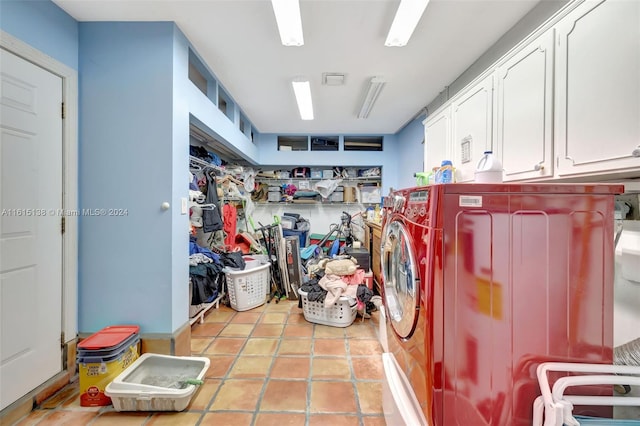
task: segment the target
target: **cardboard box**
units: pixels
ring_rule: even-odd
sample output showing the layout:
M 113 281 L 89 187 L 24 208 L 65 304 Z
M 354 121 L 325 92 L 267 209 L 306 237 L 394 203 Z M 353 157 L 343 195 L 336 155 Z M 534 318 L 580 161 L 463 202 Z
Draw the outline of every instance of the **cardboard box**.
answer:
M 344 189 L 343 202 L 355 202 L 356 200 L 356 187 L 351 187 L 345 186 Z

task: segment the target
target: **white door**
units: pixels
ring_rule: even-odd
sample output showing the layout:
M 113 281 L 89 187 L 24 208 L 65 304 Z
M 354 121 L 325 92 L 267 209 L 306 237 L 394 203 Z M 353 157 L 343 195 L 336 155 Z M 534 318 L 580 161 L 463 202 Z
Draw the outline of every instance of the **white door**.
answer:
M 62 367 L 61 333 L 62 327 L 62 237 L 61 233 L 62 185 L 62 79 L 0 48 L 0 171 L 0 409 L 4 408 L 61 371 Z

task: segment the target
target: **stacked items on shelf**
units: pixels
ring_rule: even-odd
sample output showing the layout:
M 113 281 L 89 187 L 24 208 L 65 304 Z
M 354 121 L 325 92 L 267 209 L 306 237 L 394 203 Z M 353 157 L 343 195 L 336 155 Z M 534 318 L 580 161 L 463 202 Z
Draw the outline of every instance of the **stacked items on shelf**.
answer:
M 370 203 L 376 203 L 380 201 L 379 185 L 381 176 L 381 167 L 375 167 L 363 169 L 338 167 L 323 169 L 317 169 L 306 167 L 298 167 L 288 171 L 279 170 L 267 171 L 260 171 L 255 177 L 261 181 L 252 195 L 252 201 L 263 202 L 314 203 L 319 202 L 333 203 L 356 202 L 357 197 L 359 202 Z M 342 184 L 347 179 L 346 185 Z
M 370 316 L 368 312 L 376 311 L 379 303 L 379 296 L 374 296 L 373 292 L 365 283 L 365 271 L 359 268 L 357 260 L 350 256 L 337 256 L 333 258 L 324 258 L 315 263 L 309 262 L 308 268 L 311 279 L 300 287 L 299 293 L 301 297 L 299 305 L 303 310 L 305 319 L 309 322 L 338 327 L 346 327 L 352 325 L 359 311 L 364 319 Z

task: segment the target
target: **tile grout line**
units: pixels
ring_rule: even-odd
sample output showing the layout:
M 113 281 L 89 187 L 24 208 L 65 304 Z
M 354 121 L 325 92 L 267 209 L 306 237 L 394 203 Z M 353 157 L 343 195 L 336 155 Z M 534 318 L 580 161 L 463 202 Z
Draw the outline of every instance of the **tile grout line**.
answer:
M 307 395 L 305 419 L 305 426 L 309 426 L 310 422 L 311 412 L 311 398 L 313 379 L 313 370 L 315 355 L 315 345 L 317 324 L 311 322 L 312 326 L 311 341 L 310 347 L 309 362 L 309 368 L 307 390 Z
M 285 328 L 289 318 L 290 312 L 290 308 L 287 314 L 285 324 L 280 333 L 280 336 L 277 337 L 278 341 L 275 348 L 274 352 L 271 357 L 272 359 L 262 387 L 261 391 L 259 395 L 253 415 L 251 425 L 253 426 L 257 422 L 258 416 L 260 413 L 260 407 L 262 403 L 267 386 L 271 379 L 270 375 L 276 360 L 276 354 L 277 354 L 283 338 Z M 259 319 L 259 321 L 265 316 L 268 308 L 265 309 Z M 250 339 L 248 335 L 247 340 Z
M 350 383 L 351 382 L 354 393 L 356 405 L 356 413 L 358 420 L 360 426 L 364 426 L 361 409 L 360 398 L 357 387 L 355 371 L 353 365 L 353 358 L 351 352 L 351 345 L 345 329 L 345 348 L 347 352 L 348 363 L 350 371 L 351 377 Z
M 234 357 L 234 359 L 229 366 L 224 376 L 220 378 L 220 383 L 218 387 L 212 396 L 208 404 L 206 404 L 205 408 L 196 423 L 196 426 L 200 425 L 204 419 L 207 414 L 211 412 L 211 407 L 215 401 L 224 385 L 227 380 L 229 379 L 229 375 L 236 363 L 241 353 L 246 346 L 248 340 L 248 336 L 247 336 L 239 349 L 237 354 Z M 212 345 L 219 336 L 220 332 L 221 332 L 231 323 L 232 319 L 238 314 L 237 310 L 224 324 L 224 326 L 212 340 L 208 347 Z M 255 330 L 255 323 L 254 328 Z

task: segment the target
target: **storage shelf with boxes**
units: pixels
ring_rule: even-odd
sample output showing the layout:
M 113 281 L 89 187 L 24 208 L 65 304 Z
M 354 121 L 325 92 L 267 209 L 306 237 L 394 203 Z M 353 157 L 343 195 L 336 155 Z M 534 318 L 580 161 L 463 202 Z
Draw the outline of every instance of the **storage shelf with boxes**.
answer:
M 291 168 L 283 167 L 272 170 L 259 172 L 255 181 L 264 189 L 257 192 L 261 196 L 252 198 L 254 202 L 261 203 L 345 203 L 376 204 L 380 202 L 381 190 L 381 167 L 362 168 L 348 167 L 321 167 L 297 167 Z

